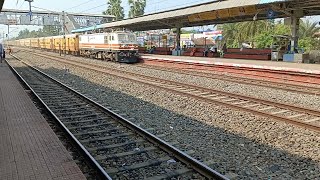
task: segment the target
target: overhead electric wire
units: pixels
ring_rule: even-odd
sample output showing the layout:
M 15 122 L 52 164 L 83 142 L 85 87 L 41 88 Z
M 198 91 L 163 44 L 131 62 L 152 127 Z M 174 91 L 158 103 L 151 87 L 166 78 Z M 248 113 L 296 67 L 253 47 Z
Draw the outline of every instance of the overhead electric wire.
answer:
M 55 13 L 56 13 L 58 12 L 54 11 L 48 9 L 42 8 L 35 6 L 30 6 L 37 9 L 38 9 L 47 11 Z
M 93 1 L 95 0 L 89 0 L 87 1 L 72 7 L 64 10 L 64 11 L 78 7 Z
M 105 3 L 100 5 L 84 10 L 80 12 L 80 13 L 89 11 L 93 9 L 95 9 L 101 7 L 105 5 L 108 5 L 108 3 Z M 149 6 L 154 4 L 158 4 L 166 1 L 170 1 L 168 0 L 164 0 L 156 2 L 150 4 L 146 4 Z M 130 8 L 130 5 L 128 4 L 124 5 L 126 6 L 122 6 L 124 10 L 125 9 Z
M 22 3 L 18 9 L 19 9 L 23 6 L 25 1 L 22 1 Z
M 207 0 L 203 1 L 204 0 L 197 0 L 199 1 L 188 2 L 190 3 L 180 4 L 175 6 L 171 6 L 171 8 L 174 7 L 179 7 L 184 8 L 182 7 L 180 6 L 183 5 L 181 6 L 185 5 L 191 5 L 189 4 L 196 5 L 193 3 L 200 2 L 211 2 Z M 172 10 L 174 9 L 162 8 L 163 9 L 158 9 L 155 11 L 149 10 L 151 11 L 145 11 L 145 12 L 144 16 L 145 15 L 156 13 L 162 10 Z M 108 4 L 109 3 L 105 3 L 100 5 L 81 11 L 80 13 L 89 11 L 103 6 Z M 160 1 L 156 2 L 158 1 L 156 1 L 150 4 L 147 4 L 147 6 L 149 6 L 165 2 L 166 1 L 170 1 L 168 0 L 164 0 Z M 123 9 L 128 9 L 129 11 L 130 6 L 129 4 L 125 4 L 127 5 L 123 6 L 122 5 Z M 213 1 L 216 2 L 218 1 Z
M 179 4 L 180 5 L 171 6 L 171 8 L 175 7 L 182 8 L 185 6 L 183 5 L 197 5 L 193 3 L 195 3 L 203 1 L 204 0 L 197 0 L 199 1 L 194 1 L 189 3 Z M 151 11 L 147 11 L 144 13 L 149 13 L 144 15 L 146 15 L 155 13 L 160 10 L 162 10 L 167 11 L 168 9 L 168 11 L 173 10 L 175 9 L 161 8 L 163 9 L 159 9 L 155 12 Z M 204 1 L 207 2 L 211 2 L 209 1 Z
M 104 3 L 104 4 L 97 6 L 94 7 L 80 12 L 79 13 L 85 12 L 90 10 L 95 9 L 102 6 L 107 5 L 109 3 Z

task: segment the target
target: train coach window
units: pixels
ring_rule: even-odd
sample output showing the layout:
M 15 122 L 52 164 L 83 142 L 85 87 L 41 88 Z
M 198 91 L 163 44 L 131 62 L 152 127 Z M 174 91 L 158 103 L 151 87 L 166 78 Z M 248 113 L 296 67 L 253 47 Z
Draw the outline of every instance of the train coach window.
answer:
M 121 41 L 127 41 L 127 36 L 124 34 L 118 34 L 118 40 Z
M 131 34 L 129 36 L 129 41 L 131 41 L 132 42 L 136 40 L 135 35 Z
M 110 36 L 112 37 L 112 40 L 114 40 L 114 36 Z

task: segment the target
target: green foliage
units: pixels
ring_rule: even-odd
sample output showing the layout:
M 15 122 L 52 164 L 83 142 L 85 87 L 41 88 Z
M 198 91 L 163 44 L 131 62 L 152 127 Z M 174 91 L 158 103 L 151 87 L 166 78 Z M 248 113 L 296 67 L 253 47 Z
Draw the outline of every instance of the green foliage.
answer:
M 146 5 L 146 0 L 128 0 L 128 4 L 130 5 L 129 15 L 128 13 L 129 18 L 131 18 L 143 15 L 144 13 L 144 12 Z
M 269 48 L 271 45 L 273 41 L 273 35 L 290 35 L 290 30 L 289 26 L 287 26 L 283 24 L 277 24 L 273 25 L 273 28 L 269 28 L 269 29 L 262 32 L 258 34 L 253 38 L 255 38 L 255 42 L 256 48 Z
M 21 30 L 18 34 L 18 36 L 13 39 L 17 39 L 32 38 L 41 37 L 54 36 L 59 35 L 60 27 L 58 26 L 44 26 L 44 27 L 37 30 L 38 31 L 34 30 L 30 31 L 27 29 Z
M 270 47 L 273 41 L 272 32 L 270 31 L 265 31 L 261 33 L 257 35 L 256 34 L 255 40 L 256 44 L 256 48 L 263 48 Z
M 313 37 L 313 36 L 315 33 L 320 31 L 320 27 L 317 27 L 318 22 L 310 22 L 309 20 L 305 20 L 305 21 L 300 20 L 299 37 L 304 38 L 309 37 Z
M 124 10 L 122 6 L 121 5 L 121 0 L 107 0 L 108 2 L 108 7 L 106 11 L 102 12 L 105 15 L 113 15 L 115 16 L 115 20 L 120 20 L 124 19 Z
M 291 31 L 290 27 L 285 25 L 281 22 L 277 23 L 275 21 L 265 20 L 255 21 L 248 22 L 234 23 L 219 25 L 217 27 L 218 30 L 223 30 L 224 43 L 227 43 L 227 47 L 231 48 L 240 47 L 240 44 L 244 42 L 250 42 L 254 48 L 267 48 L 271 46 L 273 40 L 272 35 L 291 35 Z M 313 37 L 315 33 L 320 31 L 320 27 L 317 27 L 317 23 L 313 23 L 306 20 L 307 21 L 300 20 L 299 38 L 300 36 L 299 43 L 299 47 L 303 48 L 308 51 L 315 48 L 315 47 L 319 47 L 320 42 Z
M 197 31 L 195 30 L 189 30 L 181 29 L 181 34 L 188 34 L 197 33 Z
M 315 42 L 313 38 L 311 37 L 305 37 L 301 39 L 300 39 L 298 43 L 300 48 L 304 49 L 304 51 L 308 51 L 307 52 L 313 49 L 315 45 Z
M 279 23 L 280 24 L 276 24 L 274 29 L 274 33 L 277 35 L 289 35 L 290 37 L 291 33 L 291 30 L 289 26 Z

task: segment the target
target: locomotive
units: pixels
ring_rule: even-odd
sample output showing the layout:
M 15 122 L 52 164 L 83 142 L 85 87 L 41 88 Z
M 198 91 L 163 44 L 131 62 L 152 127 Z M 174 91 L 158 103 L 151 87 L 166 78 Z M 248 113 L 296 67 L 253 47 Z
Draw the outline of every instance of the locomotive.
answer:
M 57 52 L 93 58 L 104 60 L 108 60 L 116 62 L 135 63 L 139 60 L 137 39 L 135 34 L 131 32 L 118 31 L 116 32 L 105 33 L 85 34 L 71 34 L 63 36 L 56 36 L 35 38 L 31 38 L 8 41 L 8 45 L 14 46 L 27 47 L 46 50 Z

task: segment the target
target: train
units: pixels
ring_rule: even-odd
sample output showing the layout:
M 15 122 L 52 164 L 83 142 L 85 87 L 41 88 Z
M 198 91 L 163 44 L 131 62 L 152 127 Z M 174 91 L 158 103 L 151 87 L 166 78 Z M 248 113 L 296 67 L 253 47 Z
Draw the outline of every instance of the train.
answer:
M 98 59 L 124 63 L 135 63 L 139 61 L 138 46 L 137 38 L 135 34 L 131 32 L 118 31 L 116 32 L 105 33 L 83 34 L 72 34 L 56 36 L 33 38 L 22 39 L 16 40 L 10 40 L 7 42 L 9 46 L 25 47 L 46 50 L 50 51 L 57 52 Z

